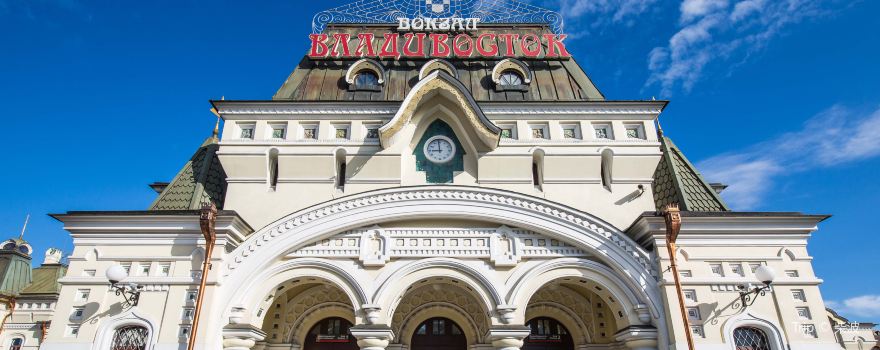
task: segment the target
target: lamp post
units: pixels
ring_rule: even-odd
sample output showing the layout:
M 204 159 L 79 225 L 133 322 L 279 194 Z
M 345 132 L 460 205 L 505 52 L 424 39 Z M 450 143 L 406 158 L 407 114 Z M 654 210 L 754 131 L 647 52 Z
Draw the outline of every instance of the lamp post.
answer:
M 105 274 L 110 284 L 111 290 L 114 291 L 117 296 L 121 296 L 125 299 L 124 304 L 137 307 L 141 291 L 140 292 L 141 286 L 131 282 L 127 283 L 119 283 L 128 277 L 126 270 L 122 266 L 114 264 L 107 269 Z
M 742 286 L 744 290 L 740 292 L 740 299 L 743 309 L 754 304 L 758 296 L 764 296 L 769 289 L 770 291 L 770 286 L 775 278 L 775 272 L 770 266 L 762 265 L 755 269 L 755 277 L 764 285 L 758 285 L 749 290 L 747 286 Z

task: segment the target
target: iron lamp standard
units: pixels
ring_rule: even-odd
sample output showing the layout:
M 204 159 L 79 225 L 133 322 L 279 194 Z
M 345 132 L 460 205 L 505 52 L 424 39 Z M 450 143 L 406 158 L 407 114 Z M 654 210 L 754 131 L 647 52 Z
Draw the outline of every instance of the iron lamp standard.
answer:
M 125 283 L 119 283 L 128 277 L 126 270 L 122 266 L 114 264 L 106 270 L 106 276 L 110 284 L 111 290 L 114 291 L 117 296 L 121 296 L 125 299 L 124 304 L 130 306 L 137 306 L 139 299 L 142 287 L 133 282 Z
M 749 286 L 742 286 L 743 291 L 740 292 L 740 299 L 743 309 L 754 304 L 758 296 L 764 296 L 770 287 L 775 278 L 775 271 L 768 266 L 762 265 L 755 269 L 755 276 L 763 285 L 754 286 L 751 290 L 748 290 Z

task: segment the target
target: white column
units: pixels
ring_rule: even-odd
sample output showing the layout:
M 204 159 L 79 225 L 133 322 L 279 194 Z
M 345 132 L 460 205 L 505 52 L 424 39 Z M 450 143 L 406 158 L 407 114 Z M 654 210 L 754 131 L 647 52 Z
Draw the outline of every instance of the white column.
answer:
M 490 329 L 487 333 L 485 337 L 492 345 L 497 350 L 520 350 L 523 345 L 525 339 L 530 333 L 529 327 L 523 326 L 505 326 Z
M 625 345 L 628 349 L 635 350 L 658 350 L 658 331 L 652 326 L 630 326 L 620 331 L 615 335 L 615 339 Z
M 349 329 L 350 333 L 357 339 L 357 343 L 361 350 L 385 350 L 393 338 L 394 336 L 393 331 L 388 326 L 382 325 L 358 325 Z
M 249 324 L 232 324 L 223 328 L 223 350 L 250 350 L 255 346 L 256 342 L 264 340 L 266 335 L 267 334 L 260 329 Z

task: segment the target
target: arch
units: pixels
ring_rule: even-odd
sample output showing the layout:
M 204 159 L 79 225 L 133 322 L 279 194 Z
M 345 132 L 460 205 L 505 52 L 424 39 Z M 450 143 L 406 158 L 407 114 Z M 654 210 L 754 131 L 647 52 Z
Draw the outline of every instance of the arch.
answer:
M 531 304 L 527 307 L 524 318 L 526 322 L 535 318 L 542 317 L 547 317 L 552 318 L 563 325 L 568 330 L 571 335 L 575 346 L 592 343 L 588 328 L 581 318 L 572 310 L 564 305 L 558 303 L 542 302 Z
M 5 350 L 7 349 L 12 350 L 13 343 L 16 339 L 20 339 L 19 349 L 23 349 L 27 346 L 30 346 L 27 342 L 27 337 L 23 333 L 18 332 L 12 333 L 4 337 L 6 340 L 2 344 L 3 348 L 1 349 Z
M 531 173 L 532 181 L 533 186 L 540 191 L 544 190 L 543 189 L 544 179 L 544 163 L 545 151 L 540 148 L 533 148 L 532 153 Z
M 793 261 L 797 259 L 796 255 L 789 249 L 787 248 L 783 248 L 778 252 L 777 256 L 783 259 L 787 257 L 790 261 Z
M 98 248 L 94 248 L 88 251 L 87 251 L 84 257 L 85 261 L 95 261 L 99 259 L 100 258 L 100 254 Z
M 613 165 L 614 151 L 609 148 L 605 147 L 599 150 L 601 157 L 600 172 L 601 182 L 604 188 L 610 192 L 613 181 Z
M 500 79 L 503 72 L 510 70 L 516 71 L 518 73 L 523 77 L 523 84 L 526 85 L 530 84 L 532 79 L 532 73 L 528 66 L 520 60 L 513 58 L 505 58 L 497 63 L 493 68 L 491 77 L 493 82 L 497 85 L 501 83 Z
M 485 115 L 467 88 L 458 80 L 443 70 L 435 70 L 417 83 L 408 93 L 394 117 L 379 129 L 380 137 L 380 142 L 383 148 L 388 148 L 393 142 L 394 137 L 411 119 L 415 111 L 424 98 L 431 96 L 433 92 L 447 94 L 455 104 L 461 107 L 463 114 L 462 119 L 467 121 L 473 127 L 473 131 L 480 142 L 482 151 L 490 151 L 496 148 L 500 139 L 501 129 L 492 123 Z
M 251 284 L 259 284 L 278 271 L 276 265 L 288 268 L 306 262 L 319 264 L 320 259 L 299 259 L 278 263 L 278 258 L 318 240 L 352 229 L 388 221 L 432 217 L 453 217 L 468 220 L 486 220 L 537 232 L 569 243 L 592 254 L 595 258 L 607 265 L 606 269 L 625 279 L 625 283 L 619 283 L 640 296 L 661 329 L 666 329 L 660 303 L 662 299 L 656 281 L 658 273 L 647 252 L 619 230 L 597 218 L 570 208 L 535 197 L 509 191 L 460 186 L 421 186 L 390 188 L 365 192 L 333 200 L 296 212 L 265 227 L 252 234 L 231 253 L 223 268 L 230 289 L 225 301 L 225 311 L 240 305 L 255 305 Z M 363 289 L 350 274 L 335 275 L 315 266 L 314 271 L 331 277 L 348 286 L 343 289 L 351 291 L 353 299 L 367 300 L 365 291 L 373 289 L 374 279 L 363 275 Z M 213 326 L 218 329 L 224 325 L 218 317 Z M 270 293 L 271 287 L 263 288 L 261 297 Z M 359 300 L 353 304 L 362 305 L 363 301 Z M 617 298 L 623 301 L 633 298 Z M 320 264 L 333 265 L 325 261 Z M 659 332 L 662 338 L 665 332 Z
M 346 183 L 347 167 L 347 150 L 341 147 L 337 147 L 334 151 L 335 162 L 335 166 L 334 171 L 336 188 L 343 191 Z
M 279 149 L 274 147 L 270 147 L 266 152 L 267 166 L 267 180 L 266 182 L 270 191 L 274 191 L 277 187 L 279 172 Z
M 433 278 L 444 278 L 454 280 L 463 283 L 471 289 L 487 313 L 492 313 L 497 305 L 505 304 L 501 294 L 495 287 L 495 283 L 477 269 L 460 260 L 449 258 L 427 258 L 410 263 L 403 267 L 377 277 L 376 281 L 381 281 L 374 297 L 374 303 L 383 309 L 387 320 L 391 319 L 397 306 L 407 292 L 420 281 Z
M 151 350 L 156 346 L 158 339 L 158 332 L 157 323 L 151 318 L 138 312 L 137 306 L 127 312 L 105 320 L 101 322 L 96 333 L 91 349 L 94 350 L 102 350 L 109 349 L 116 330 L 124 327 L 135 326 L 146 328 L 148 335 L 147 337 L 148 341 L 146 349 Z
M 406 345 L 411 345 L 412 337 L 418 326 L 429 319 L 439 317 L 446 318 L 455 322 L 465 335 L 468 345 L 477 344 L 483 342 L 483 337 L 478 331 L 477 322 L 458 306 L 453 304 L 441 302 L 424 304 L 412 312 L 403 319 L 400 325 L 392 325 L 397 337 L 396 341 Z
M 437 58 L 427 61 L 422 67 L 419 72 L 419 80 L 423 79 L 435 70 L 442 70 L 449 74 L 449 75 L 458 79 L 458 71 L 451 63 L 446 60 Z
M 247 285 L 239 285 L 239 289 L 246 292 L 238 303 L 230 305 L 224 311 L 228 317 L 233 308 L 245 308 L 251 318 L 244 321 L 259 327 L 262 323 L 266 313 L 259 310 L 269 310 L 266 306 L 272 303 L 280 286 L 284 287 L 295 283 L 328 283 L 342 290 L 349 297 L 357 319 L 362 305 L 366 304 L 369 299 L 367 291 L 361 288 L 357 280 L 369 278 L 365 276 L 354 275 L 344 268 L 329 260 L 314 258 L 301 258 L 281 263 L 254 275 L 253 281 Z M 297 280 L 307 278 L 305 282 Z
M 328 318 L 338 317 L 346 320 L 353 324 L 357 324 L 355 318 L 350 306 L 338 303 L 328 303 L 313 306 L 302 313 L 287 331 L 288 334 L 284 337 L 287 342 L 301 345 L 305 344 L 305 338 L 310 330 L 318 323 Z
M 378 62 L 372 59 L 364 58 L 353 63 L 346 72 L 345 79 L 348 84 L 354 84 L 357 73 L 364 70 L 371 71 L 377 75 L 379 85 L 384 84 L 385 72 L 384 67 Z
M 610 268 L 594 261 L 576 258 L 560 258 L 545 262 L 533 267 L 529 266 L 518 267 L 510 277 L 505 284 L 509 291 L 507 298 L 509 305 L 527 305 L 529 301 L 542 287 L 555 280 L 566 278 L 574 278 L 592 281 L 601 286 L 602 291 L 592 291 L 604 299 L 606 303 L 611 302 L 620 305 L 620 310 L 625 314 L 618 326 L 649 323 L 651 317 L 661 323 L 660 319 L 662 307 L 657 300 L 649 298 L 643 300 L 646 290 L 652 287 L 647 283 L 639 285 L 619 278 L 617 273 Z M 520 322 L 525 321 L 525 310 L 517 309 L 515 319 Z M 643 315 L 644 311 L 649 311 L 650 315 Z
M 736 350 L 733 334 L 734 330 L 740 327 L 753 327 L 762 330 L 768 338 L 772 350 L 784 350 L 784 341 L 782 337 L 782 328 L 776 323 L 770 319 L 749 311 L 738 314 L 726 320 L 723 326 L 722 339 L 725 343 L 730 344 L 730 349 Z

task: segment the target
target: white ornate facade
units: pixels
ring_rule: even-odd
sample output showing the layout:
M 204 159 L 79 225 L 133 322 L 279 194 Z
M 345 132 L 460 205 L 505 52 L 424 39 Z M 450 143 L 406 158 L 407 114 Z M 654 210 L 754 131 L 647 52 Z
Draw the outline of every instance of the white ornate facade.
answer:
M 817 276 L 813 272 L 806 241 L 825 217 L 792 213 L 744 213 L 729 211 L 716 192 L 654 124 L 666 101 L 607 101 L 574 60 L 440 60 L 322 61 L 305 58 L 270 101 L 212 101 L 225 122 L 221 136 L 208 139 L 169 184 L 155 184 L 160 196 L 148 211 L 106 212 L 71 212 L 56 215 L 73 237 L 75 246 L 43 350 L 109 350 L 123 330 L 141 332 L 136 346 L 158 350 L 184 349 L 193 335 L 197 350 L 291 349 L 306 350 L 352 347 L 368 350 L 394 350 L 459 349 L 686 349 L 688 332 L 699 349 L 734 350 L 737 336 L 763 334 L 759 350 L 840 349 L 826 318 Z M 689 326 L 684 326 L 666 247 L 667 228 L 662 209 L 673 203 L 682 208 L 677 258 Z M 111 290 L 103 271 L 114 264 L 126 268 L 129 282 L 142 286 L 138 306 L 128 306 Z M 760 283 L 752 271 L 763 264 L 779 273 L 770 290 L 748 307 L 739 302 L 740 286 Z M 449 153 L 441 161 L 432 161 L 424 141 L 432 135 L 443 135 Z M 205 230 L 217 234 L 212 255 L 206 257 Z M 523 28 L 497 27 L 497 31 L 541 31 L 547 28 L 532 24 Z M 204 290 L 199 289 L 204 258 L 211 259 Z M 199 216 L 212 214 L 201 205 L 209 202 L 220 208 L 214 221 Z M 516 86 L 503 86 L 506 73 L 519 74 Z M 191 334 L 200 294 L 202 298 L 197 332 Z M 326 31 L 357 31 L 357 27 L 330 25 Z M 71 320 L 68 310 L 85 310 L 82 320 Z M 449 336 L 431 344 L 435 335 Z

